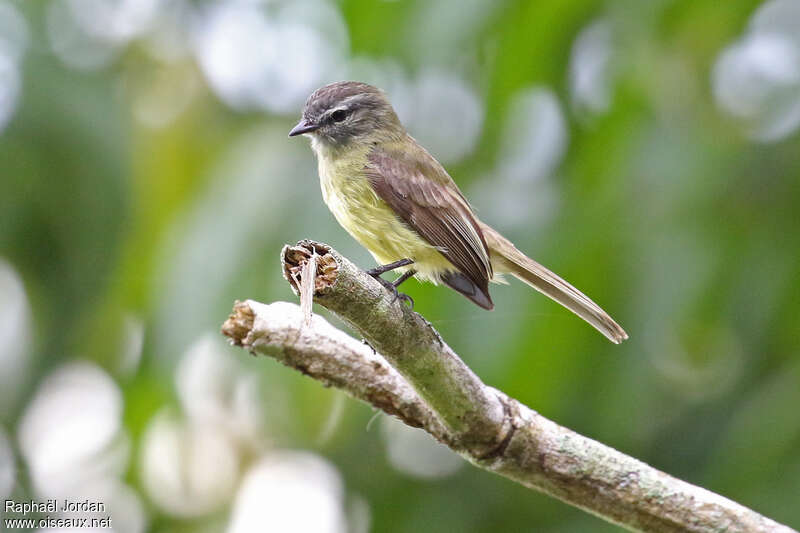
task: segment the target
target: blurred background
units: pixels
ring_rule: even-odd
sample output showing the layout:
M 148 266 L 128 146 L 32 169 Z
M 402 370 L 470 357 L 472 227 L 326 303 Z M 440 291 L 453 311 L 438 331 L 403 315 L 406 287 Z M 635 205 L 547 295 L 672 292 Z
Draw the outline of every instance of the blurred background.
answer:
M 616 347 L 573 315 L 517 282 L 492 288 L 497 310 L 487 313 L 452 291 L 408 282 L 403 289 L 482 379 L 569 428 L 796 527 L 800 526 L 800 274 L 800 0 L 739 1 L 313 0 L 0 0 L 0 500 L 62 498 L 103 500 L 116 532 L 224 532 L 619 531 L 591 515 L 474 468 L 421 433 L 273 362 L 227 346 L 218 329 L 237 299 L 297 301 L 279 272 L 280 246 L 307 237 L 327 242 L 365 268 L 373 259 L 336 224 L 321 200 L 315 162 L 306 140 L 286 138 L 311 90 L 332 80 L 357 79 L 384 87 L 410 132 L 447 167 L 483 219 L 600 303 L 625 327 L 632 339 Z

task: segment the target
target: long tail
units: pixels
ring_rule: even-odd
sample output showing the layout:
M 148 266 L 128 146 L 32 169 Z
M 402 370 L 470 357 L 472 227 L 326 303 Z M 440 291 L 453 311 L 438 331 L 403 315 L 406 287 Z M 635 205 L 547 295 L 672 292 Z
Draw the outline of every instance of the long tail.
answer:
M 589 298 L 560 277 L 521 252 L 509 241 L 492 228 L 479 222 L 488 247 L 491 252 L 492 265 L 495 271 L 500 273 L 507 272 L 564 306 L 590 324 L 616 345 L 628 338 L 627 333 L 602 309 Z

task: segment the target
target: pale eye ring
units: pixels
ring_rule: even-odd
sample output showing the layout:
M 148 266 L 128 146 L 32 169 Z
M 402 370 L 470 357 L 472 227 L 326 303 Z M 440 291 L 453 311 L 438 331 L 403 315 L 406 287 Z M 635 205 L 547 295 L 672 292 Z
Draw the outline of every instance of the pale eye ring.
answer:
M 340 122 L 344 120 L 347 116 L 347 111 L 343 109 L 338 109 L 331 113 L 331 119 L 335 122 Z

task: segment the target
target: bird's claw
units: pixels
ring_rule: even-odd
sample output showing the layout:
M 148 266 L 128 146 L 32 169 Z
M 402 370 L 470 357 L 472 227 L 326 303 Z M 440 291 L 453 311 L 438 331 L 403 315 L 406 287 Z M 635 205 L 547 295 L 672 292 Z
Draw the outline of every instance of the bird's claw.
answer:
M 378 275 L 376 275 L 369 271 L 366 272 L 375 279 L 385 288 L 393 295 L 392 303 L 399 299 L 401 302 L 409 304 L 411 311 L 414 307 L 414 301 L 411 297 L 406 294 L 400 292 L 395 284 L 382 278 Z
M 414 309 L 414 302 L 413 298 L 408 295 L 404 293 L 399 292 L 395 286 L 394 293 L 394 297 L 393 302 L 398 299 L 400 299 L 400 301 L 409 305 L 409 309 L 412 310 Z

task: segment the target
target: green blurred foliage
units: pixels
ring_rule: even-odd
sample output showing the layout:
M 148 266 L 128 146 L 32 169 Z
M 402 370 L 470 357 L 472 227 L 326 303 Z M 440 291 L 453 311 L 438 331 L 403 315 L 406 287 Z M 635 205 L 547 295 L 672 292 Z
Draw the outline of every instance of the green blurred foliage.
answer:
M 681 478 L 727 496 L 784 523 L 800 525 L 800 460 L 795 452 L 800 442 L 800 332 L 797 317 L 800 313 L 800 134 L 770 143 L 753 142 L 714 102 L 710 75 L 719 53 L 742 33 L 759 2 L 635 1 L 494 2 L 468 30 L 445 42 L 431 36 L 438 68 L 452 67 L 477 93 L 485 116 L 476 147 L 448 168 L 467 194 L 499 168 L 505 123 L 516 93 L 530 87 L 549 87 L 563 106 L 568 134 L 566 153 L 550 178 L 560 194 L 555 214 L 543 223 L 502 227 L 516 245 L 569 280 L 607 309 L 628 331 L 631 340 L 616 347 L 555 304 L 518 283 L 492 287 L 497 309 L 488 314 L 445 288 L 407 283 L 417 308 L 487 383 L 505 391 L 548 417 Z M 301 110 L 280 114 L 232 109 L 214 96 L 191 57 L 165 65 L 134 42 L 111 65 L 89 72 L 67 68 L 49 51 L 42 5 L 17 1 L 31 28 L 31 45 L 24 59 L 19 106 L 0 138 L 0 255 L 22 276 L 32 315 L 31 370 L 17 399 L 0 411 L 0 421 L 11 435 L 41 379 L 63 362 L 75 358 L 95 361 L 119 381 L 124 397 L 124 424 L 133 441 L 133 456 L 125 480 L 142 491 L 137 455 L 146 425 L 161 408 L 179 405 L 173 372 L 182 354 L 205 332 L 216 332 L 235 299 L 294 300 L 280 273 L 277 257 L 282 244 L 306 237 L 325 240 L 366 267 L 372 261 L 335 222 L 321 202 L 312 154 L 304 142 L 283 138 Z M 318 438 L 339 395 L 268 360 L 253 360 L 239 349 L 225 352 L 261 380 L 270 443 L 277 447 L 312 450 L 331 460 L 341 472 L 347 492 L 367 500 L 373 531 L 612 531 L 616 528 L 551 499 L 469 466 L 441 480 L 415 480 L 390 466 L 370 409 L 349 399 L 329 439 Z M 410 78 L 431 67 L 426 34 L 417 31 L 426 2 L 345 0 L 337 4 L 346 22 L 352 56 L 394 61 Z M 602 112 L 582 113 L 569 104 L 569 64 L 577 33 L 599 17 L 612 22 L 617 56 L 610 106 Z M 138 98 L 159 75 L 197 84 L 185 109 L 161 128 L 144 125 L 134 116 Z M 138 316 L 145 330 L 141 363 L 132 376 L 118 374 L 125 316 Z M 245 198 L 247 189 L 227 190 L 226 175 L 251 155 L 264 164 L 247 170 L 274 189 L 276 197 Z M 147 501 L 152 531 L 194 531 L 199 520 L 171 517 Z M 224 529 L 227 507 L 216 514 L 207 530 Z M 255 224 L 242 238 L 238 216 Z M 481 213 L 489 201 L 473 195 L 471 201 Z M 17 490 L 28 494 L 24 474 Z M 289 162 L 269 166 L 279 155 Z

